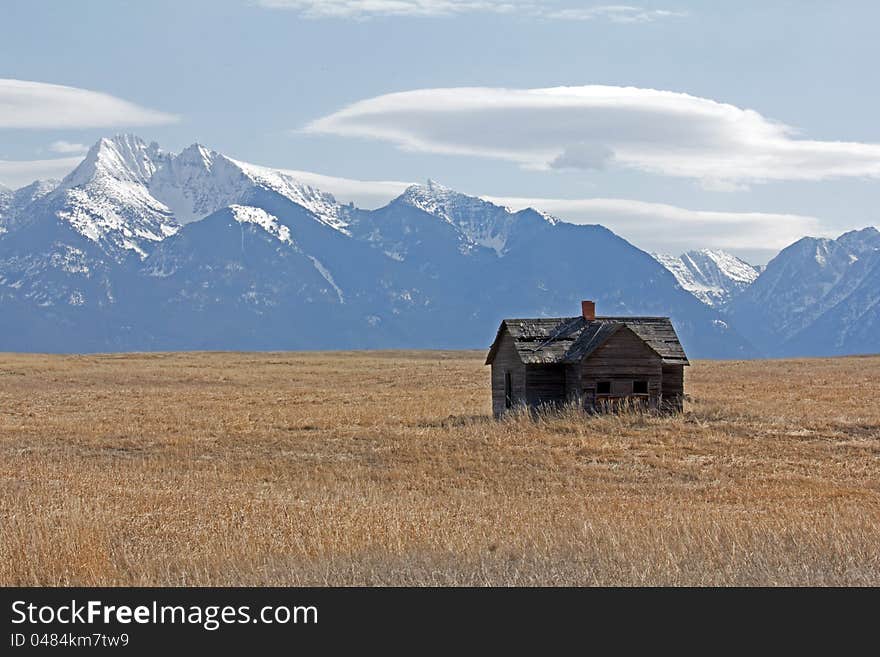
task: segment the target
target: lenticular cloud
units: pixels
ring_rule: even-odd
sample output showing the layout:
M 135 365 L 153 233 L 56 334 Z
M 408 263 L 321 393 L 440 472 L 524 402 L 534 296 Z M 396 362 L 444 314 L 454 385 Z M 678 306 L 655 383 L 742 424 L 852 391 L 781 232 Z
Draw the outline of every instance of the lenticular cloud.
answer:
M 585 86 L 536 89 L 472 88 L 423 89 L 383 95 L 358 102 L 306 125 L 306 132 L 387 140 L 406 150 L 489 157 L 513 161 L 531 169 L 566 168 L 596 169 L 617 166 L 663 175 L 692 178 L 718 185 L 776 180 L 814 180 L 849 176 L 880 177 L 880 144 L 805 140 L 793 128 L 765 117 L 756 111 L 683 93 L 629 87 Z
M 174 122 L 178 119 L 173 115 L 143 107 L 107 94 L 78 88 L 32 81 L 9 79 L 0 79 L 0 128 L 37 128 L 52 129 L 110 127 L 156 125 Z

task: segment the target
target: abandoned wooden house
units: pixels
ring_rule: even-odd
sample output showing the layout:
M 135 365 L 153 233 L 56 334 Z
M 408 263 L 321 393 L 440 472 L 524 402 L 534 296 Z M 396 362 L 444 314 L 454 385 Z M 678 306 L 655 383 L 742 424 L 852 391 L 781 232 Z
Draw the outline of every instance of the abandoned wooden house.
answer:
M 496 417 L 519 404 L 534 408 L 543 404 L 580 403 L 589 411 L 612 407 L 624 400 L 663 410 L 682 411 L 684 395 L 684 369 L 689 363 L 669 317 L 596 317 L 594 301 L 583 301 L 581 316 L 565 318 L 503 319 L 485 362 L 491 366 L 493 412 Z

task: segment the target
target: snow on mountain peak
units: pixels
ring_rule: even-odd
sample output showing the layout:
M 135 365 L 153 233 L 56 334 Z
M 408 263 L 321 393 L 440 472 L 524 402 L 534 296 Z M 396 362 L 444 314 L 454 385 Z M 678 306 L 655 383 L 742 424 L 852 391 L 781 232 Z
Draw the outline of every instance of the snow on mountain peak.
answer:
M 231 205 L 229 208 L 235 221 L 242 224 L 248 223 L 257 225 L 281 242 L 289 245 L 293 245 L 293 241 L 288 227 L 280 223 L 276 217 L 270 214 L 261 208 L 249 206 L 235 205 Z
M 83 160 L 62 182 L 62 186 L 69 188 L 86 184 L 97 176 L 104 176 L 123 181 L 144 183 L 150 179 L 160 164 L 162 154 L 156 143 L 148 145 L 138 137 L 130 134 L 121 134 L 110 138 L 102 138 L 91 147 Z
M 440 218 L 452 224 L 458 223 L 457 218 L 464 213 L 472 213 L 474 208 L 492 205 L 488 201 L 465 195 L 432 180 L 428 179 L 425 185 L 415 184 L 408 187 L 399 198 L 399 200 Z
M 351 209 L 338 203 L 333 195 L 322 191 L 300 181 L 293 175 L 283 170 L 278 170 L 246 163 L 228 158 L 224 158 L 238 167 L 247 178 L 255 184 L 271 190 L 281 195 L 312 212 L 319 221 L 343 233 L 348 234 L 348 216 Z
M 429 179 L 425 185 L 418 184 L 409 186 L 395 202 L 400 202 L 419 209 L 426 213 L 439 218 L 456 227 L 460 234 L 464 243 L 461 248 L 466 251 L 479 246 L 493 249 L 499 257 L 504 255 L 511 228 L 518 216 L 508 208 L 478 197 L 469 196 Z
M 47 195 L 57 188 L 60 181 L 50 179 L 48 180 L 37 180 L 26 186 L 13 191 L 7 188 L 0 188 L 0 233 L 5 232 L 18 224 L 29 216 L 27 209 L 33 202 Z
M 13 192 L 7 188 L 0 186 L 0 234 L 7 232 L 7 228 L 5 226 L 8 220 L 8 216 L 10 213 L 10 209 L 13 204 Z
M 182 151 L 175 159 L 180 162 L 202 167 L 203 168 L 209 170 L 212 168 L 214 160 L 218 154 L 214 151 L 198 143 L 194 143 Z
M 732 281 L 746 285 L 750 284 L 757 278 L 758 272 L 754 266 L 735 256 L 722 250 L 705 249 L 697 251 L 689 251 L 681 257 L 690 262 L 693 268 L 702 272 L 704 276 L 712 276 L 714 270 Z
M 194 143 L 176 155 L 169 155 L 147 183 L 149 193 L 168 207 L 179 223 L 186 224 L 201 219 L 226 206 L 241 202 L 248 191 L 253 187 L 253 183 L 234 162 L 216 152 Z
M 724 304 L 751 284 L 759 275 L 758 269 L 734 255 L 721 250 L 706 249 L 689 251 L 677 257 L 669 255 L 652 253 L 651 255 L 668 269 L 675 277 L 681 287 L 709 306 L 719 306 Z
M 98 140 L 80 163 L 51 194 L 46 210 L 71 226 L 82 235 L 99 244 L 114 258 L 120 259 L 133 252 L 143 259 L 155 243 L 176 232 L 181 225 L 202 219 L 216 211 L 232 205 L 246 206 L 258 189 L 272 191 L 305 208 L 320 222 L 346 234 L 352 209 L 337 203 L 334 197 L 299 181 L 290 173 L 236 161 L 197 143 L 186 148 L 178 154 L 163 152 L 156 143 L 148 144 L 134 135 L 123 134 Z M 7 215 L 8 194 L 4 194 L 0 214 Z
M 233 159 L 195 142 L 177 154 L 165 155 L 145 184 L 150 194 L 168 208 L 178 222 L 184 224 L 199 220 L 224 207 L 245 204 L 250 194 L 257 188 L 271 190 L 312 212 L 319 221 L 345 234 L 349 209 L 337 203 L 334 197 L 301 182 L 287 172 L 250 164 Z
M 59 186 L 60 181 L 56 179 L 42 179 L 34 181 L 30 184 L 15 191 L 16 197 L 20 197 L 27 202 L 38 199 L 54 191 Z
M 134 135 L 118 135 L 111 138 L 101 138 L 89 151 L 78 167 L 61 181 L 57 189 L 46 195 L 46 201 L 53 214 L 87 238 L 101 245 L 115 258 L 124 258 L 126 253 L 133 252 L 142 258 L 146 257 L 150 243 L 157 242 L 174 233 L 179 228 L 167 206 L 152 196 L 145 185 L 167 156 L 161 152 L 155 143 L 148 145 Z
M 562 220 L 542 210 L 530 208 L 543 219 L 543 220 L 552 225 L 558 224 Z

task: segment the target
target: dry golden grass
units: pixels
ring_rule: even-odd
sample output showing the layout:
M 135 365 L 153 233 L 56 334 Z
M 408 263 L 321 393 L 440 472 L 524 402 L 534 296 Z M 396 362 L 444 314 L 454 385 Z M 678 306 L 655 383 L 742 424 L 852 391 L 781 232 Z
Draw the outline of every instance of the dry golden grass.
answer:
M 489 418 L 488 370 L 476 352 L 388 352 L 384 353 L 162 354 L 83 356 L 0 355 L 0 585 L 576 584 L 675 585 L 740 584 L 879 585 L 880 577 L 880 358 L 696 363 L 686 374 L 691 400 L 678 418 L 643 415 L 588 417 L 572 412 L 494 421 Z

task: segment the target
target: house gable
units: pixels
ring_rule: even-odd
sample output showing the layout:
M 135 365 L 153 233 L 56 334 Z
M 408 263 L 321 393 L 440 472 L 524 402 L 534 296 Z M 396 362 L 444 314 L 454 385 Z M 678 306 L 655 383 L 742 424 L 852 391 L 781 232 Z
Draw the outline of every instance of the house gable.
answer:
M 633 393 L 633 381 L 644 381 L 647 386 L 647 394 L 651 396 L 660 395 L 662 387 L 663 367 L 663 358 L 630 328 L 622 327 L 581 362 L 579 368 L 583 393 L 588 396 L 596 395 L 597 385 L 601 381 L 610 384 L 610 395 L 625 395 Z

